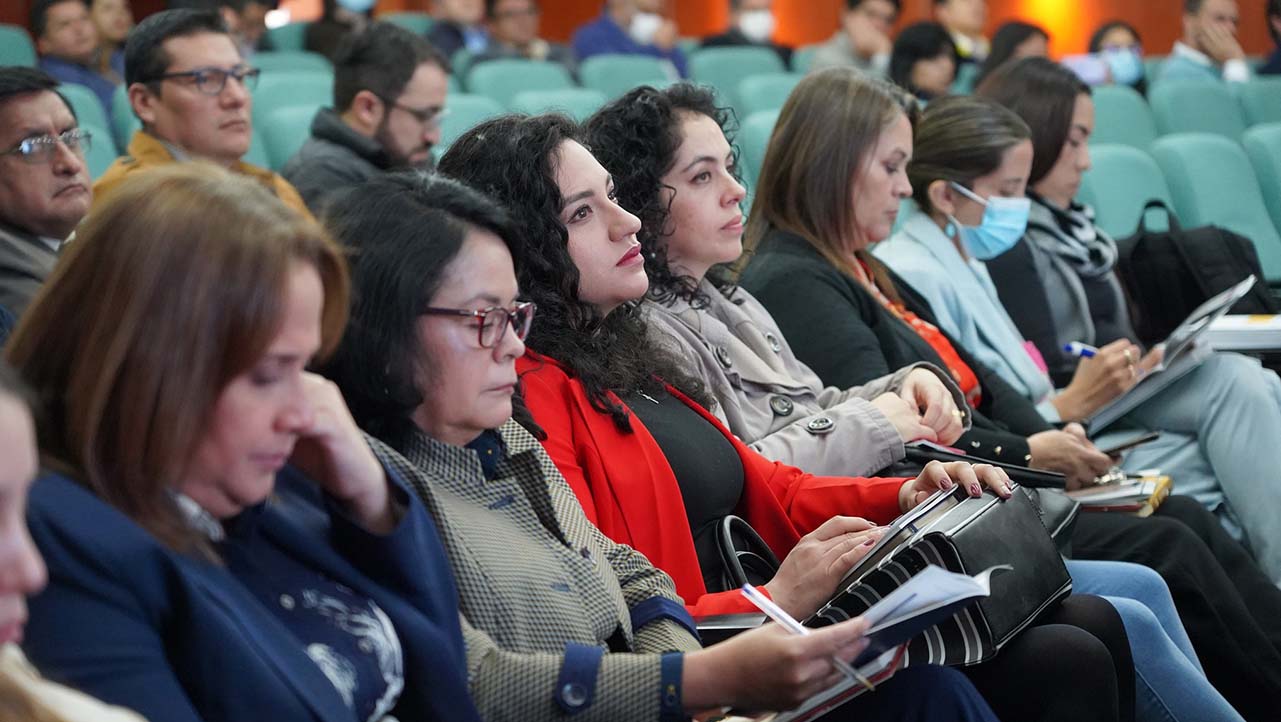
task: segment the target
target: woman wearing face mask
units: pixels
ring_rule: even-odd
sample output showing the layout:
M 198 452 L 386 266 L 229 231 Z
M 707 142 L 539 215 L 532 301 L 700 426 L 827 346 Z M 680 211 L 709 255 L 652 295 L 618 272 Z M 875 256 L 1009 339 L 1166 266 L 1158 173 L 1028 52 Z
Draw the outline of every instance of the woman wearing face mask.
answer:
M 1035 467 L 1066 472 L 1072 485 L 1083 484 L 1112 463 L 1087 440 L 1079 426 L 1053 430 L 1031 402 L 939 329 L 928 303 L 868 253 L 867 247 L 890 234 L 901 202 L 913 192 L 905 171 L 913 152 L 912 127 L 902 99 L 889 88 L 843 71 L 825 71 L 803 80 L 784 107 L 766 155 L 745 245 L 754 252 L 740 280 L 770 312 L 800 358 L 827 383 L 860 383 L 908 363 L 927 361 L 947 369 L 976 403 L 971 434 L 961 447 L 980 457 L 1011 454 Z M 1152 519 L 1102 514 L 1080 514 L 1072 538 L 1075 558 L 1137 562 L 1153 568 L 1165 579 L 1194 644 L 1210 671 L 1209 657 L 1222 649 L 1221 639 L 1233 638 L 1256 650 L 1253 659 L 1271 659 L 1277 634 L 1260 629 L 1259 617 L 1266 605 L 1253 606 L 1238 591 L 1238 584 L 1254 589 L 1267 579 L 1241 562 L 1244 553 L 1196 501 L 1172 495 Z M 832 126 L 849 129 L 841 135 L 823 132 Z M 1272 675 L 1241 669 L 1248 678 Z M 1211 670 L 1210 680 L 1225 690 Z
M 512 418 L 514 411 L 528 423 L 528 415 L 514 398 L 517 360 L 534 312 L 533 304 L 520 300 L 513 263 L 516 235 L 504 212 L 491 200 L 451 179 L 405 175 L 378 179 L 338 198 L 329 208 L 325 222 L 352 251 L 355 304 L 349 330 L 326 373 L 338 382 L 361 425 L 395 448 L 375 447 L 415 488 L 436 517 L 457 578 L 474 695 L 487 719 L 675 720 L 702 710 L 727 705 L 756 709 L 786 709 L 832 680 L 828 656 L 855 654 L 865 625 L 859 619 L 805 639 L 787 635 L 778 627 L 755 630 L 703 651 L 669 578 L 636 551 L 609 540 L 589 522 L 572 491 L 534 437 Z M 928 685 L 965 686 L 952 671 L 926 668 L 893 677 L 872 709 L 858 704 L 863 715 L 909 711 L 891 704 Z
M 255 183 L 208 164 L 185 163 L 141 173 L 118 188 L 86 224 L 6 346 L 6 356 L 44 404 L 38 438 L 49 473 L 33 487 L 28 517 L 32 534 L 49 567 L 50 586 L 32 599 L 24 649 L 45 673 L 158 721 L 208 722 L 257 719 L 347 722 L 399 719 L 480 720 L 469 696 L 456 590 L 434 524 L 421 504 L 374 458 L 333 385 L 304 369 L 312 357 L 335 346 L 346 316 L 347 276 L 341 253 L 314 222 L 301 218 Z
M 715 47 L 752 46 L 766 47 L 775 51 L 786 66 L 790 66 L 792 52 L 790 48 L 773 43 L 772 39 L 777 25 L 772 9 L 772 0 L 731 0 L 730 5 L 730 26 L 724 33 L 705 38 L 701 44 L 703 48 Z
M 588 513 L 608 536 L 632 546 L 674 576 L 678 592 L 699 611 L 745 611 L 735 593 L 717 593 L 720 561 L 711 532 L 722 515 L 736 512 L 753 525 L 784 563 L 764 589 L 795 617 L 807 616 L 830 595 L 835 580 L 870 547 L 878 532 L 861 519 L 830 517 L 833 512 L 862 513 L 881 523 L 917 503 L 940 470 L 976 493 L 980 475 L 992 487 L 1004 480 L 982 467 L 932 465 L 915 481 L 814 477 L 751 452 L 685 392 L 704 393 L 677 357 L 647 341 L 646 327 L 634 304 L 648 286 L 639 254 L 638 220 L 616 204 L 612 178 L 580 143 L 573 122 L 553 116 L 495 119 L 466 134 L 442 159 L 442 172 L 458 174 L 510 206 L 527 245 L 521 271 L 521 288 L 548 313 L 536 320 L 528 342 L 537 351 L 518 362 L 526 402 L 546 437 L 543 443 Z M 1133 704 L 1132 671 L 1123 630 L 1113 610 L 1097 598 L 1074 596 L 1004 648 L 994 660 L 966 670 L 991 706 L 1008 719 L 1118 718 L 1131 719 Z M 1005 684 L 1015 670 L 1032 677 L 1072 681 L 1030 700 Z M 520 178 L 503 169 L 531 169 Z M 798 541 L 800 531 L 819 528 Z
M 1089 52 L 1097 55 L 1105 62 L 1112 83 L 1130 86 L 1142 94 L 1146 94 L 1147 84 L 1142 54 L 1141 38 L 1133 26 L 1123 21 L 1111 21 L 1101 26 L 1091 37 L 1089 44 Z

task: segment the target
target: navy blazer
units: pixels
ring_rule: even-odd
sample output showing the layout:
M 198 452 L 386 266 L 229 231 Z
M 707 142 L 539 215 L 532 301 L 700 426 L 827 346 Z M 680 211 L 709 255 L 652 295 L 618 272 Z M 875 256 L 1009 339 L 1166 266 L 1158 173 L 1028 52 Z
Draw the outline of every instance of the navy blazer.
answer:
M 419 501 L 395 480 L 391 485 L 408 512 L 389 536 L 372 535 L 351 521 L 298 471 L 287 468 L 279 474 L 273 499 L 238 516 L 222 546 L 229 564 L 221 565 L 170 550 L 126 516 L 71 479 L 47 474 L 32 488 L 27 521 L 49 568 L 49 587 L 31 599 L 24 650 L 42 672 L 104 701 L 135 709 L 152 722 L 243 722 L 247 720 L 353 722 L 353 717 L 337 691 L 289 630 L 237 580 L 235 558 L 272 546 L 376 602 L 393 622 L 403 648 L 405 687 L 393 714 L 402 720 L 480 721 L 468 691 L 456 589 L 436 528 Z

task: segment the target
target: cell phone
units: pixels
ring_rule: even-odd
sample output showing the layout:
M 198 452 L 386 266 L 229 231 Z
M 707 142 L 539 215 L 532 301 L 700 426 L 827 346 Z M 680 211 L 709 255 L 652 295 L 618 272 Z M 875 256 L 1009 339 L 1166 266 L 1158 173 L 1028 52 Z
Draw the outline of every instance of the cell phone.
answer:
M 1145 433 L 1122 442 L 1106 449 L 1101 450 L 1105 455 L 1112 456 L 1116 456 L 1120 453 L 1155 440 L 1160 437 L 1160 432 L 1154 431 Z

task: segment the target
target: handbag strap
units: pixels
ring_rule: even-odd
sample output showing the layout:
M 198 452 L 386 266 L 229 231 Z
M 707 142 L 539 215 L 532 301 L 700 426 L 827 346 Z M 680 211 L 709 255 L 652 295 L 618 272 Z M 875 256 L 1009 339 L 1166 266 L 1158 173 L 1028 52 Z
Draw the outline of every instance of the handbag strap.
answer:
M 755 585 L 763 584 L 777 572 L 780 562 L 764 540 L 747 521 L 735 515 L 727 515 L 717 524 L 717 542 L 723 564 L 723 575 L 727 589 L 736 589 L 746 584 Z

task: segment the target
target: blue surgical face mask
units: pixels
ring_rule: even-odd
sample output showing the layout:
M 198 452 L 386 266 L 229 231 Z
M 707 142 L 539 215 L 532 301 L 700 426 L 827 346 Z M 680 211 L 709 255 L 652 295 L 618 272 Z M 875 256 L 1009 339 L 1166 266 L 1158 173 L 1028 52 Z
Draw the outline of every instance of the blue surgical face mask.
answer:
M 1142 80 L 1145 70 L 1140 52 L 1137 47 L 1106 48 L 1102 53 L 1102 57 L 1110 70 L 1114 84 L 1132 86 Z
M 1017 244 L 1026 230 L 1030 209 L 1030 201 L 1027 197 L 1011 198 L 994 196 L 984 199 L 963 186 L 954 182 L 950 185 L 963 195 L 986 207 L 980 226 L 966 226 L 949 216 L 948 236 L 953 237 L 959 232 L 967 251 L 976 259 L 986 261 L 1001 255 Z

